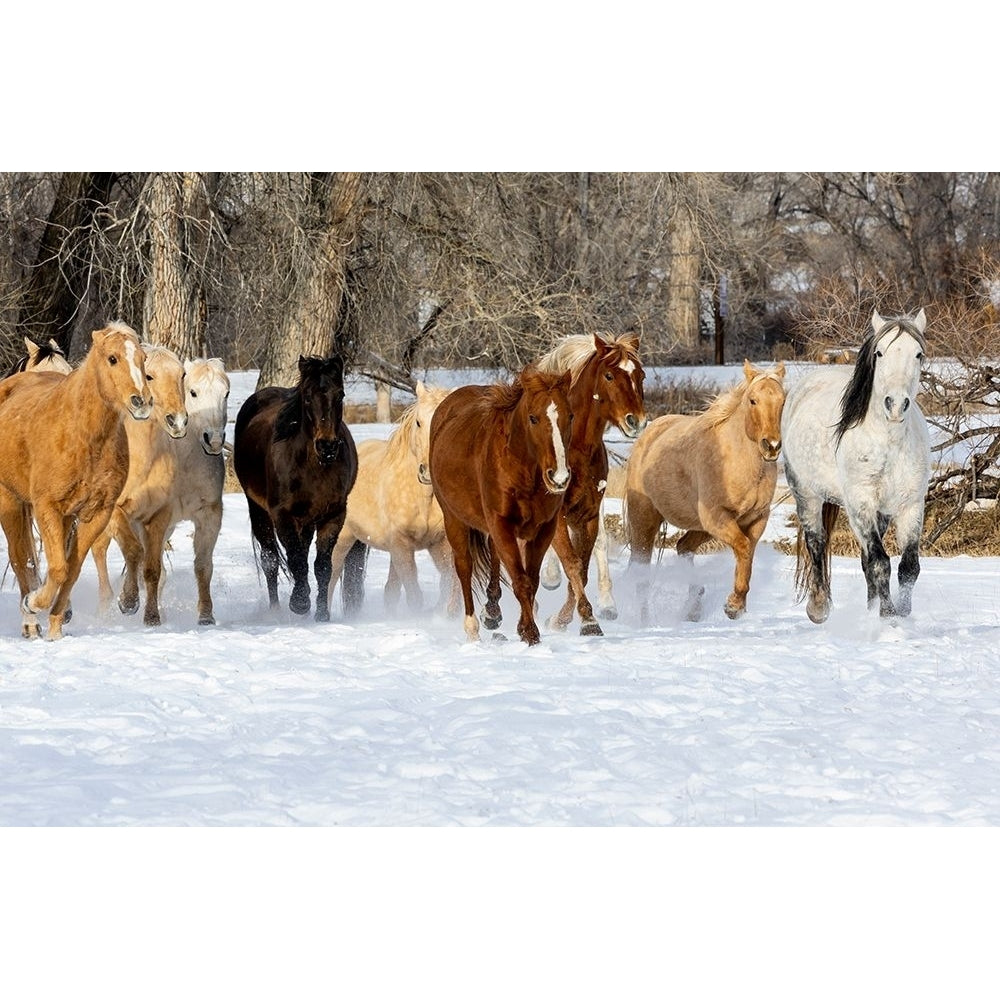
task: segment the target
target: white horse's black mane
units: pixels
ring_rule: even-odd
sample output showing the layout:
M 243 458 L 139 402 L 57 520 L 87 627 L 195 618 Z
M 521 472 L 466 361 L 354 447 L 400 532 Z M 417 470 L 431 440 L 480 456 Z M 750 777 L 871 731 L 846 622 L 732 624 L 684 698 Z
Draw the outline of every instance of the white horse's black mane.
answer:
M 896 332 L 893 341 L 904 332 L 910 334 L 924 350 L 926 343 L 924 335 L 910 316 L 888 317 L 878 333 L 871 331 L 860 346 L 853 374 L 843 394 L 841 402 L 841 415 L 835 434 L 835 440 L 838 445 L 844 434 L 850 429 L 863 421 L 869 407 L 874 381 L 877 344 L 895 328 Z

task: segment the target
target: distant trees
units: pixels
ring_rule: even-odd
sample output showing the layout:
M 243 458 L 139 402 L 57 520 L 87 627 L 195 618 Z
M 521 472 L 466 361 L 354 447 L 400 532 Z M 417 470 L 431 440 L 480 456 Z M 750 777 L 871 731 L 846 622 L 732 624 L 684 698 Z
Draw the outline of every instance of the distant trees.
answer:
M 467 364 L 515 369 L 568 333 L 601 329 L 639 332 L 649 363 L 711 361 L 718 343 L 726 360 L 807 352 L 820 344 L 856 341 L 874 304 L 885 314 L 925 306 L 937 349 L 995 350 L 1000 301 L 1000 177 L 989 173 L 157 173 L 0 173 L 0 360 L 12 360 L 26 334 L 42 341 L 53 335 L 69 352 L 85 350 L 90 328 L 119 316 L 182 354 L 220 354 L 230 367 L 259 367 L 262 382 L 293 380 L 298 353 L 343 352 L 351 368 L 405 386 L 423 365 Z

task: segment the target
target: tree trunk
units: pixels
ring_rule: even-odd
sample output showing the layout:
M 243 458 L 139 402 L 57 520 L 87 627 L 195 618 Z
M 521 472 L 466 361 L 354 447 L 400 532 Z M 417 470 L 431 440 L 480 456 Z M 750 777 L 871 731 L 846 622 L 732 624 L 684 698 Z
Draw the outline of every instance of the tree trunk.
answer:
M 667 324 L 672 343 L 679 352 L 697 359 L 702 353 L 699 336 L 700 276 L 701 262 L 694 219 L 690 207 L 682 200 L 677 206 L 670 235 L 670 270 L 668 283 Z
M 150 343 L 169 348 L 185 361 L 203 353 L 207 315 L 204 291 L 198 271 L 198 262 L 195 256 L 200 239 L 197 230 L 204 225 L 208 210 L 201 177 L 196 173 L 155 173 L 150 178 L 148 201 L 150 244 L 150 276 L 147 282 L 144 303 L 144 336 Z
M 298 360 L 300 355 L 330 356 L 334 352 L 336 335 L 344 296 L 347 257 L 358 231 L 363 204 L 361 174 L 357 173 L 313 174 L 310 190 L 310 204 L 304 207 L 304 213 L 312 211 L 316 221 L 315 232 L 304 232 L 308 251 L 298 271 L 283 322 L 275 334 L 268 339 L 257 385 L 261 388 L 270 385 L 295 385 L 298 380 Z

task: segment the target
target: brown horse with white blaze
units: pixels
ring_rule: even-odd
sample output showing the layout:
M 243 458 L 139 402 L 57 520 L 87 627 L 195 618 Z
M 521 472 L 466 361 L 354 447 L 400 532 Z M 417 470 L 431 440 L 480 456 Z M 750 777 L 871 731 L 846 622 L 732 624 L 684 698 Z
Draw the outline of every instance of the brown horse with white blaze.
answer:
M 627 537 L 631 548 L 630 566 L 648 567 L 657 532 L 664 521 L 684 531 L 676 546 L 679 555 L 691 562 L 698 546 L 714 537 L 732 548 L 736 561 L 734 588 L 725 603 L 725 613 L 734 620 L 745 612 L 754 552 L 769 518 L 777 476 L 777 461 L 781 447 L 781 415 L 785 396 L 783 363 L 770 370 L 761 370 L 744 361 L 744 379 L 732 389 L 719 395 L 703 412 L 691 416 L 665 415 L 651 422 L 636 443 L 627 462 L 624 512 Z M 693 621 L 700 617 L 703 588 L 692 586 L 686 616 Z M 642 580 L 642 613 L 645 617 L 645 588 L 649 580 Z
M 0 522 L 7 538 L 9 558 L 20 588 L 24 636 L 40 636 L 36 613 L 49 609 L 49 640 L 60 639 L 71 592 L 90 547 L 106 526 L 128 473 L 128 445 L 124 422 L 131 419 L 146 420 L 152 411 L 152 399 L 144 367 L 145 356 L 136 333 L 123 323 L 114 323 L 92 334 L 92 346 L 81 364 L 68 374 L 31 370 L 0 381 Z M 36 520 L 48 568 L 44 584 L 39 582 L 31 517 Z
M 529 366 L 511 384 L 473 385 L 456 388 L 438 404 L 431 425 L 429 463 L 431 483 L 444 517 L 445 531 L 453 553 L 464 602 L 466 635 L 471 642 L 479 638 L 471 582 L 487 583 L 486 628 L 497 628 L 501 622 L 499 568 L 502 561 L 520 606 L 518 635 L 531 646 L 541 640 L 533 612 L 541 562 L 553 536 L 571 474 L 566 455 L 572 418 L 567 397 L 571 374 L 549 375 Z

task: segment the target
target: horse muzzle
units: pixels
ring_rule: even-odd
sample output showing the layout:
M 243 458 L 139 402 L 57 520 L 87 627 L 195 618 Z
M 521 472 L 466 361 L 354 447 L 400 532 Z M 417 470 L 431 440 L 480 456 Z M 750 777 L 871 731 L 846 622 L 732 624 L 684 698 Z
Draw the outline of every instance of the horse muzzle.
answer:
M 141 420 L 147 419 L 152 415 L 153 406 L 151 398 L 146 399 L 134 393 L 130 398 L 128 404 L 128 411 L 134 419 Z
M 900 397 L 886 396 L 883 402 L 885 408 L 887 420 L 891 423 L 899 423 L 904 420 L 910 407 L 910 396 L 904 395 Z
M 176 439 L 183 438 L 187 432 L 188 418 L 186 414 L 169 413 L 165 416 L 164 421 L 167 432 L 170 437 Z
M 223 453 L 225 441 L 225 434 L 213 434 L 206 430 L 202 435 L 201 445 L 203 450 L 206 455 L 214 457 Z
M 759 443 L 759 448 L 761 456 L 766 462 L 774 462 L 778 459 L 781 449 L 781 441 L 762 438 Z
M 340 454 L 340 443 L 339 439 L 315 439 L 314 446 L 320 465 L 324 466 L 328 466 L 334 463 L 338 458 Z
M 543 478 L 545 487 L 548 492 L 554 494 L 561 494 L 565 492 L 568 487 L 571 476 L 568 468 L 564 475 L 560 475 L 555 469 L 549 469 L 545 471 Z
M 636 417 L 634 413 L 630 413 L 625 416 L 623 421 L 619 423 L 619 428 L 625 436 L 631 439 L 637 438 L 645 428 L 648 422 L 646 416 Z

